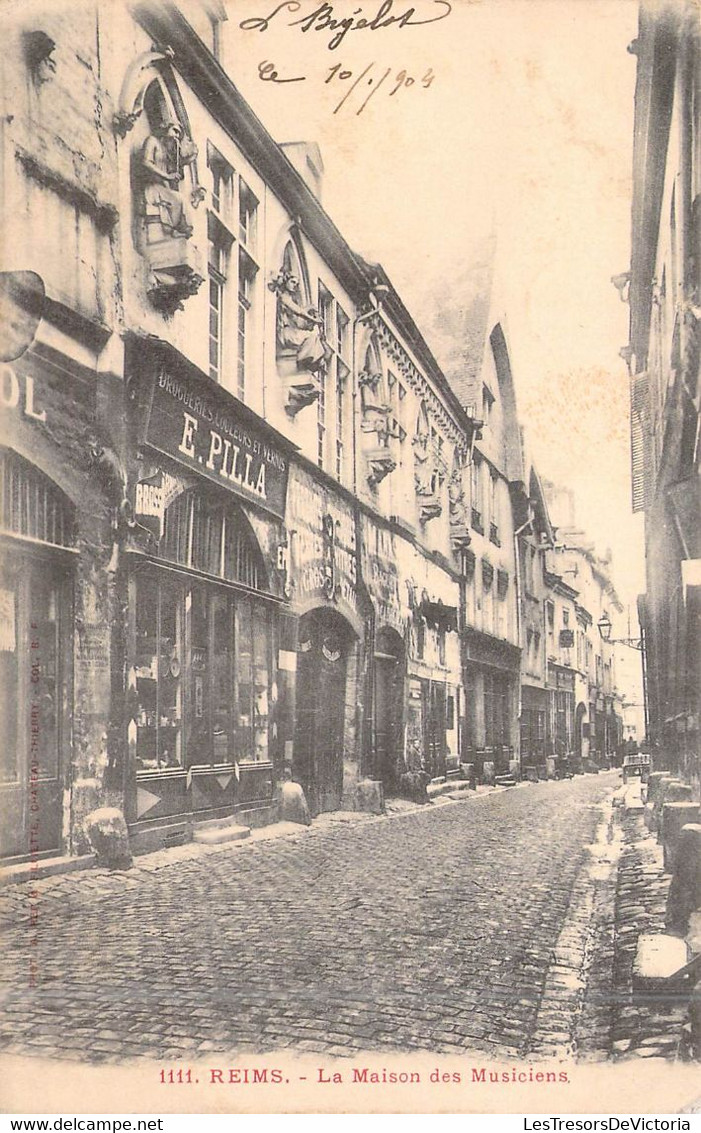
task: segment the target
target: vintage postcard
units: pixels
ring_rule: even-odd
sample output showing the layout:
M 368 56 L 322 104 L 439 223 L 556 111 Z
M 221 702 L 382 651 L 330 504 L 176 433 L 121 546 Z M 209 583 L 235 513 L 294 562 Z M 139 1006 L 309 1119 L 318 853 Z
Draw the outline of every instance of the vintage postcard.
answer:
M 3 945 L 0 1108 L 9 1113 L 676 1113 L 665 1128 L 685 1130 L 701 1102 L 701 960 L 699 412 L 700 23 L 691 0 L 2 0 L 0 307 L 0 917 Z

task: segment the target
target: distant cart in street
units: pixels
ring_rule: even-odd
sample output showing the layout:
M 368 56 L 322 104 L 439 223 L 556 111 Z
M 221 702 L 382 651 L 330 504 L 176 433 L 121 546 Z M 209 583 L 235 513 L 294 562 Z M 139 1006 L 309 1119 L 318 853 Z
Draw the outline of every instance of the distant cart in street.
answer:
M 651 768 L 651 757 L 649 753 L 637 752 L 632 752 L 625 755 L 623 765 L 623 778 L 626 783 L 629 778 L 636 777 L 640 778 L 643 782 L 647 782 Z

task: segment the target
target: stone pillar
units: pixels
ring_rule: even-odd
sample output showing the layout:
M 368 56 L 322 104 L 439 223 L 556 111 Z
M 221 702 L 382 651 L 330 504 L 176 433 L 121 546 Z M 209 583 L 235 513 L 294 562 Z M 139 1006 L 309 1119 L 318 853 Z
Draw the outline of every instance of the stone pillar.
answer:
M 680 832 L 673 874 L 667 901 L 666 916 L 666 925 L 669 931 L 684 933 L 688 930 L 690 915 L 701 906 L 701 823 L 693 823 L 683 826 Z
M 676 779 L 663 780 L 653 808 L 652 823 L 651 829 L 659 832 L 663 805 L 667 803 L 691 801 L 692 791 L 690 786 Z M 658 835 L 658 842 L 662 839 Z
M 280 614 L 279 627 L 279 640 L 277 664 L 278 678 L 278 695 L 277 716 L 279 749 L 282 755 L 282 775 L 291 774 L 293 761 L 293 747 L 296 712 L 296 682 L 298 618 L 285 612 Z
M 700 818 L 698 803 L 683 802 L 665 802 L 662 811 L 660 829 L 660 834 L 663 847 L 664 867 L 667 872 L 673 872 L 681 830 L 685 825 L 697 823 Z

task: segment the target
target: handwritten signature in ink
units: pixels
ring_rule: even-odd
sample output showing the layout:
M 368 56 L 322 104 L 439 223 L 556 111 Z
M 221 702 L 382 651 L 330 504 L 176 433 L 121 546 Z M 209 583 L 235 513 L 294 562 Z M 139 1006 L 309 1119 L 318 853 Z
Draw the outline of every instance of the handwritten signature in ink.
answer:
M 361 15 L 363 8 L 357 8 L 352 16 L 344 18 L 335 17 L 333 4 L 326 2 L 319 5 L 310 12 L 288 22 L 289 27 L 299 27 L 302 32 L 314 31 L 319 32 L 331 31 L 332 35 L 328 43 L 328 50 L 334 50 L 341 44 L 348 32 L 362 30 L 375 31 L 395 25 L 399 28 L 420 26 L 440 21 L 448 17 L 452 11 L 452 0 L 431 0 L 434 9 L 441 9 L 438 13 L 424 18 L 417 17 L 417 8 L 412 6 L 399 13 L 393 13 L 394 0 L 383 0 L 374 16 L 370 18 Z M 241 29 L 264 32 L 279 12 L 298 13 L 303 6 L 300 0 L 288 0 L 279 4 L 267 17 L 254 17 L 243 20 L 239 25 Z
M 258 66 L 258 72 L 260 80 L 273 82 L 281 84 L 294 82 L 305 81 L 306 76 L 287 77 L 287 78 L 280 77 L 274 63 L 264 60 Z

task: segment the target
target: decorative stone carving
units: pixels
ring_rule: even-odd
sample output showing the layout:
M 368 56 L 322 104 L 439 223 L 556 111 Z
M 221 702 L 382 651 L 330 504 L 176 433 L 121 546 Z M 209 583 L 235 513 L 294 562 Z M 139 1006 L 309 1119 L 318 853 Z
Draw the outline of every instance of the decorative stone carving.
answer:
M 434 496 L 423 499 L 419 508 L 419 514 L 420 522 L 424 524 L 441 515 L 443 510 L 441 502 Z
M 364 370 L 359 375 L 358 380 L 361 396 L 361 431 L 367 433 L 375 433 L 387 444 L 392 431 L 389 419 L 391 407 L 381 400 L 381 395 L 383 380 L 381 373 Z
M 315 307 L 304 307 L 299 280 L 292 272 L 282 269 L 268 285 L 269 289 L 275 293 L 277 298 L 277 345 L 279 353 L 291 353 L 295 355 L 298 369 L 314 374 L 325 373 L 333 353 L 323 336 L 323 322 Z
M 168 46 L 161 48 L 154 44 L 151 50 L 143 53 L 133 60 L 127 70 L 121 89 L 118 109 L 114 116 L 114 129 L 119 136 L 124 137 L 133 127 L 144 111 L 144 98 L 149 85 L 158 74 L 157 65 L 174 59 L 174 50 Z
M 429 496 L 433 493 L 432 476 L 432 470 L 429 460 L 429 433 L 418 431 L 412 440 L 414 451 L 414 478 L 416 494 L 420 496 Z
M 368 483 L 371 488 L 375 488 L 385 477 L 395 470 L 397 466 L 396 462 L 392 457 L 387 447 L 378 447 L 367 452 L 366 456 L 368 467 Z
M 453 469 L 448 486 L 450 534 L 451 545 L 457 550 L 463 549 L 469 546 L 471 541 L 467 518 L 467 506 L 461 470 L 459 466 Z
M 197 292 L 204 278 L 199 269 L 199 259 L 196 249 L 190 243 L 192 229 L 187 204 L 180 188 L 185 168 L 197 159 L 197 147 L 191 139 L 183 136 L 182 126 L 177 122 L 169 121 L 147 138 L 141 151 L 139 169 L 141 181 L 141 210 L 144 232 L 143 252 L 152 272 L 148 292 L 152 303 L 166 314 L 182 308 L 184 300 Z
M 310 405 L 320 397 L 321 390 L 318 382 L 314 381 L 290 384 L 288 391 L 288 399 L 285 408 L 287 414 L 293 419 L 298 412 Z
M 37 85 L 42 85 L 50 80 L 56 72 L 56 61 L 53 55 L 56 48 L 56 42 L 42 30 L 36 30 L 25 33 L 24 38 L 25 51 L 28 67 Z

